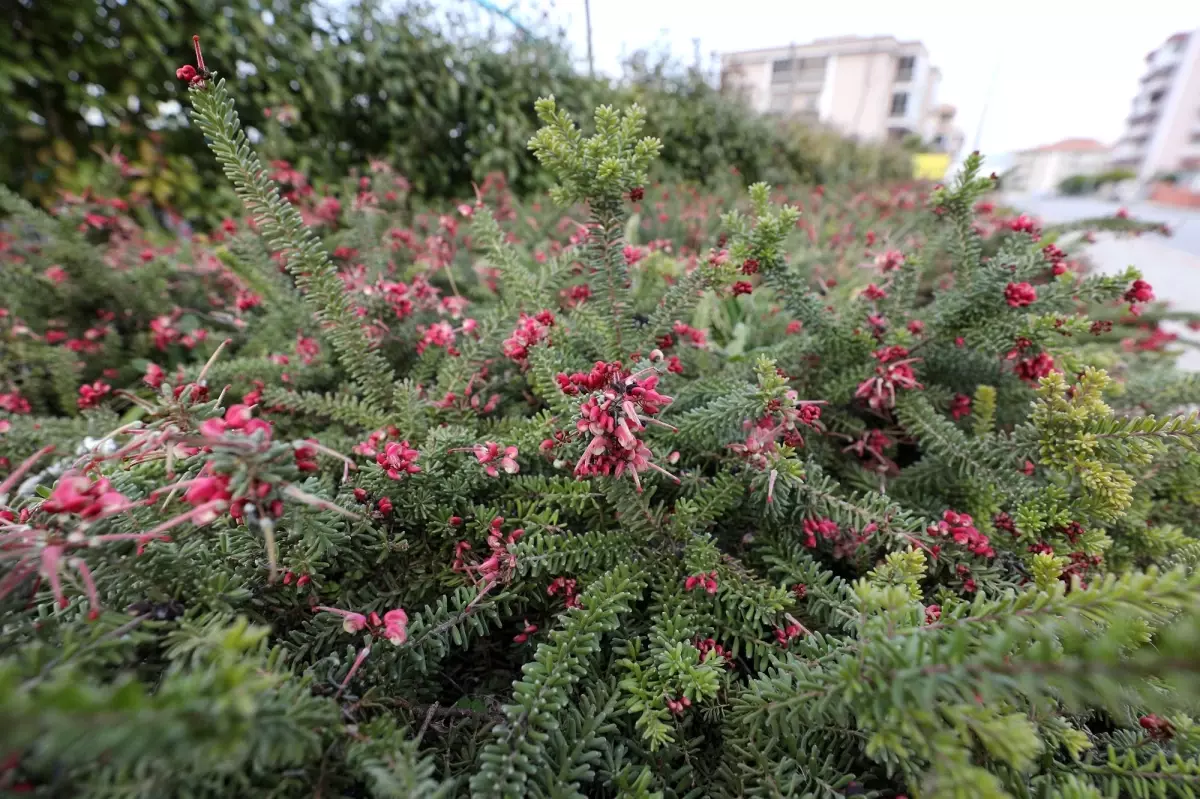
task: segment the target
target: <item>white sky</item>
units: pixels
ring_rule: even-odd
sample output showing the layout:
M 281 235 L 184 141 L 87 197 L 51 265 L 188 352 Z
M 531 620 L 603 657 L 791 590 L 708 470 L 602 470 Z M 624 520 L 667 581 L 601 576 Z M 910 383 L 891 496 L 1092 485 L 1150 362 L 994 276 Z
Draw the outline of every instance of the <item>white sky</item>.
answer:
M 939 100 L 958 106 L 958 121 L 971 148 L 993 76 L 997 76 L 982 135 L 981 151 L 997 155 L 1070 137 L 1093 137 L 1110 144 L 1119 138 L 1144 65 L 1144 56 L 1176 32 L 1200 27 L 1200 0 L 1008 0 L 1004 3 L 961 0 L 633 0 L 591 0 L 596 69 L 617 76 L 622 53 L 665 43 L 675 57 L 692 62 L 696 37 L 707 65 L 710 53 L 779 46 L 839 35 L 885 35 L 922 40 L 943 75 Z M 585 62 L 586 40 L 583 0 L 495 0 L 494 4 L 530 21 L 543 9 L 553 23 L 565 29 L 582 66 Z

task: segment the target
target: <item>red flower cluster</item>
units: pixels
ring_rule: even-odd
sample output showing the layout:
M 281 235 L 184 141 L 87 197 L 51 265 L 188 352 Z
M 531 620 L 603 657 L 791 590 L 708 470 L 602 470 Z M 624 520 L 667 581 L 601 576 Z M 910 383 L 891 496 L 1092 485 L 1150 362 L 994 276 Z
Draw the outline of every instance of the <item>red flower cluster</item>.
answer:
M 993 526 L 998 530 L 1008 532 L 1015 537 L 1017 533 L 1014 522 L 1010 515 L 1005 512 L 1000 512 L 993 517 Z
M 950 412 L 953 419 L 958 420 L 963 417 L 970 415 L 972 408 L 972 400 L 970 396 L 963 394 L 956 394 L 953 398 L 950 405 Z
M 1036 384 L 1042 378 L 1054 372 L 1054 360 L 1049 354 L 1042 352 L 1037 355 L 1018 362 L 1014 368 L 1015 373 L 1023 380 L 1032 384 Z
M 570 396 L 585 391 L 593 393 L 582 404 L 576 426 L 576 435 L 591 438 L 576 464 L 574 472 L 578 477 L 601 476 L 620 476 L 628 472 L 641 492 L 640 473 L 649 467 L 676 481 L 676 478 L 651 461 L 653 453 L 635 434 L 644 430 L 646 423 L 662 423 L 652 419 L 672 399 L 655 391 L 659 378 L 650 367 L 632 375 L 618 362 L 607 363 L 597 361 L 590 373 L 558 374 L 556 380 L 561 390 Z M 549 451 L 559 443 L 554 438 L 542 442 L 542 451 Z
M 411 447 L 407 440 L 397 442 L 393 441 L 386 444 L 383 451 L 376 454 L 376 463 L 385 469 L 389 478 L 393 480 L 400 480 L 404 474 L 417 474 L 422 470 L 415 463 L 419 456 L 419 452 Z
M 247 436 L 260 432 L 264 433 L 265 438 L 269 440 L 272 434 L 272 426 L 268 421 L 252 417 L 253 410 L 251 406 L 236 403 L 228 408 L 223 418 L 211 418 L 201 424 L 200 431 L 202 435 L 212 438 L 219 438 L 228 432 L 235 431 Z
M 925 624 L 930 625 L 935 623 L 940 619 L 942 610 L 939 604 L 931 604 L 925 608 Z
M 733 296 L 745 295 L 753 292 L 753 285 L 746 281 L 736 281 L 732 287 L 732 292 Z
M 697 588 L 703 588 L 708 594 L 716 594 L 718 590 L 718 576 L 715 570 L 708 573 L 703 573 L 687 577 L 685 581 L 685 591 L 691 592 Z
M 14 390 L 7 393 L 0 392 L 0 410 L 4 410 L 14 414 L 27 414 L 31 413 L 31 407 L 27 399 L 22 396 L 19 391 Z
M 508 446 L 502 452 L 497 442 L 488 442 L 484 444 L 475 446 L 472 450 L 480 464 L 485 465 L 485 472 L 492 477 L 498 477 L 497 464 L 508 474 L 515 474 L 520 470 L 517 462 L 518 450 L 517 446 Z
M 536 624 L 529 623 L 528 620 L 524 620 L 524 626 L 521 633 L 514 636 L 513 641 L 516 643 L 522 644 L 528 641 L 530 637 L 537 632 L 539 628 Z
M 365 629 L 374 637 L 384 637 L 397 646 L 403 645 L 407 639 L 407 613 L 401 608 L 394 609 L 385 613 L 382 618 L 375 612 L 363 614 L 325 606 L 316 606 L 313 611 L 330 613 L 342 617 L 343 621 L 342 625 L 345 632 L 352 633 Z
M 699 650 L 702 662 L 706 660 L 710 652 L 717 656 L 725 659 L 726 665 L 731 665 L 732 658 L 727 650 L 713 638 L 710 637 L 706 639 L 699 639 L 694 642 L 695 647 Z
M 760 268 L 760 264 L 758 260 L 754 258 L 748 258 L 743 263 L 740 271 L 746 275 L 752 275 L 757 273 Z
M 543 310 L 532 316 L 521 313 L 517 325 L 510 337 L 503 341 L 502 350 L 506 356 L 521 365 L 526 366 L 530 348 L 546 339 L 550 328 L 554 325 L 555 321 L 553 314 L 548 310 Z
M 547 595 L 552 596 L 556 596 L 561 593 L 564 598 L 564 603 L 566 608 L 575 608 L 580 607 L 580 602 L 577 593 L 577 584 L 575 579 L 559 576 L 554 579 L 546 589 Z
M 1022 214 L 1008 223 L 1009 228 L 1015 232 L 1023 232 L 1031 234 L 1036 238 L 1039 232 L 1036 222 L 1026 215 Z
M 1025 307 L 1036 301 L 1037 297 L 1036 291 L 1032 285 L 1027 282 L 1015 283 L 1010 282 L 1005 289 L 1005 298 L 1008 305 L 1015 308 Z
M 971 516 L 951 510 L 946 510 L 943 515 L 943 519 L 927 528 L 928 534 L 934 537 L 949 537 L 957 544 L 965 547 L 974 554 L 987 558 L 995 557 L 995 553 L 987 536 L 981 532 L 975 527 Z
M 1139 718 L 1139 724 L 1147 733 L 1150 738 L 1155 741 L 1164 742 L 1173 738 L 1175 732 L 1172 723 L 1154 714 L 1150 714 Z
M 863 296 L 872 301 L 877 301 L 887 298 L 887 292 L 872 283 L 870 283 L 863 292 Z
M 1147 281 L 1140 279 L 1136 279 L 1131 285 L 1124 295 L 1124 299 L 1131 303 L 1144 303 L 1149 302 L 1155 299 L 1152 287 Z
M 806 519 L 803 523 L 803 530 L 806 537 L 804 545 L 809 548 L 816 548 L 818 533 L 822 539 L 829 540 L 837 536 L 840 532 L 839 525 L 827 518 L 820 519 Z
M 889 272 L 898 268 L 904 263 L 905 257 L 900 251 L 894 250 L 889 250 L 875 257 L 875 266 L 883 272 Z
M 669 710 L 675 715 L 680 716 L 692 704 L 687 696 L 683 695 L 678 700 L 674 700 L 669 697 L 665 698 L 665 702 Z
M 895 406 L 896 389 L 922 389 L 923 385 L 917 382 L 911 366 L 917 359 L 905 359 L 909 352 L 903 347 L 894 345 L 882 348 L 874 353 L 880 365 L 876 367 L 876 376 L 863 381 L 859 386 L 855 394 L 856 398 L 865 398 L 872 409 L 878 411 Z
M 120 493 L 112 489 L 110 482 L 104 477 L 93 481 L 79 472 L 70 471 L 60 477 L 49 497 L 42 504 L 42 510 L 54 514 L 75 514 L 84 519 L 93 519 L 114 513 L 130 506 L 130 501 Z
M 88 409 L 97 407 L 101 399 L 109 394 L 113 388 L 110 385 L 100 380 L 98 380 L 89 385 L 83 385 L 79 387 L 79 396 L 77 400 L 77 404 L 80 409 Z

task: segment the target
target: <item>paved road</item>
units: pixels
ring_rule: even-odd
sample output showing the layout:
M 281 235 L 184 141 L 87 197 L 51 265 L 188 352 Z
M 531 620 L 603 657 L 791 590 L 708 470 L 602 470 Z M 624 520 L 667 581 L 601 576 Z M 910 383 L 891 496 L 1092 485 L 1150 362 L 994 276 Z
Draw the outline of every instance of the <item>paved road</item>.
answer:
M 1200 211 L 1168 208 L 1147 203 L 1135 203 L 1124 206 L 1134 218 L 1167 223 L 1173 234 L 1169 237 L 1146 235 L 1135 238 L 1120 238 L 1101 234 L 1086 252 L 1098 271 L 1112 273 L 1131 265 L 1138 267 L 1152 285 L 1158 297 L 1180 311 L 1200 313 Z M 1051 223 L 1111 215 L 1121 206 L 1117 203 L 1090 198 L 1043 198 L 1007 197 L 1006 203 Z M 1185 347 L 1179 364 L 1185 368 L 1200 371 L 1200 347 Z M 1164 328 L 1200 345 L 1200 336 L 1179 324 L 1165 323 Z

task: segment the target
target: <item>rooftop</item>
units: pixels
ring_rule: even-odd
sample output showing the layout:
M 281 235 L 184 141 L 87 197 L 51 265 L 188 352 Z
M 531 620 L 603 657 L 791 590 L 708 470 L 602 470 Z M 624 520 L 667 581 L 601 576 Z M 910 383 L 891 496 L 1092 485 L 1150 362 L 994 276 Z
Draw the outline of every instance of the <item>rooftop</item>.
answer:
M 1098 140 L 1087 138 L 1068 138 L 1055 143 L 1031 149 L 1023 152 L 1096 152 L 1105 151 L 1110 148 Z

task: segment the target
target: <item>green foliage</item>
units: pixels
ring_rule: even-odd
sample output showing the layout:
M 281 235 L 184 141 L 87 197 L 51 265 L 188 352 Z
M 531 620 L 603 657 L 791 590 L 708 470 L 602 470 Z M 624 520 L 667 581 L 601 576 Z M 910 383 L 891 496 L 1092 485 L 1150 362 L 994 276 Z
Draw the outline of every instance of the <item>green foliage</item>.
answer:
M 118 213 L 79 232 L 93 205 L 44 212 L 2 193 L 10 225 L 0 265 L 17 277 L 0 320 L 0 536 L 5 554 L 0 582 L 0 715 L 7 721 L 0 787 L 69 796 L 688 797 L 780 796 L 1059 797 L 1192 795 L 1200 785 L 1195 647 L 1200 633 L 1200 459 L 1196 416 L 1177 414 L 1197 388 L 1152 347 L 1113 347 L 1098 316 L 1145 299 L 1137 274 L 1080 277 L 1022 221 L 981 209 L 992 184 L 976 155 L 945 188 L 786 194 L 782 204 L 761 181 L 744 198 L 648 184 L 661 148 L 652 110 L 600 108 L 587 134 L 551 99 L 536 104 L 545 125 L 530 141 L 562 210 L 519 201 L 493 181 L 471 202 L 414 213 L 359 188 L 391 173 L 349 181 L 337 214 L 297 191 L 301 179 L 253 152 L 226 82 L 205 72 L 189 91 L 197 125 L 251 217 L 140 256 L 145 229 Z

